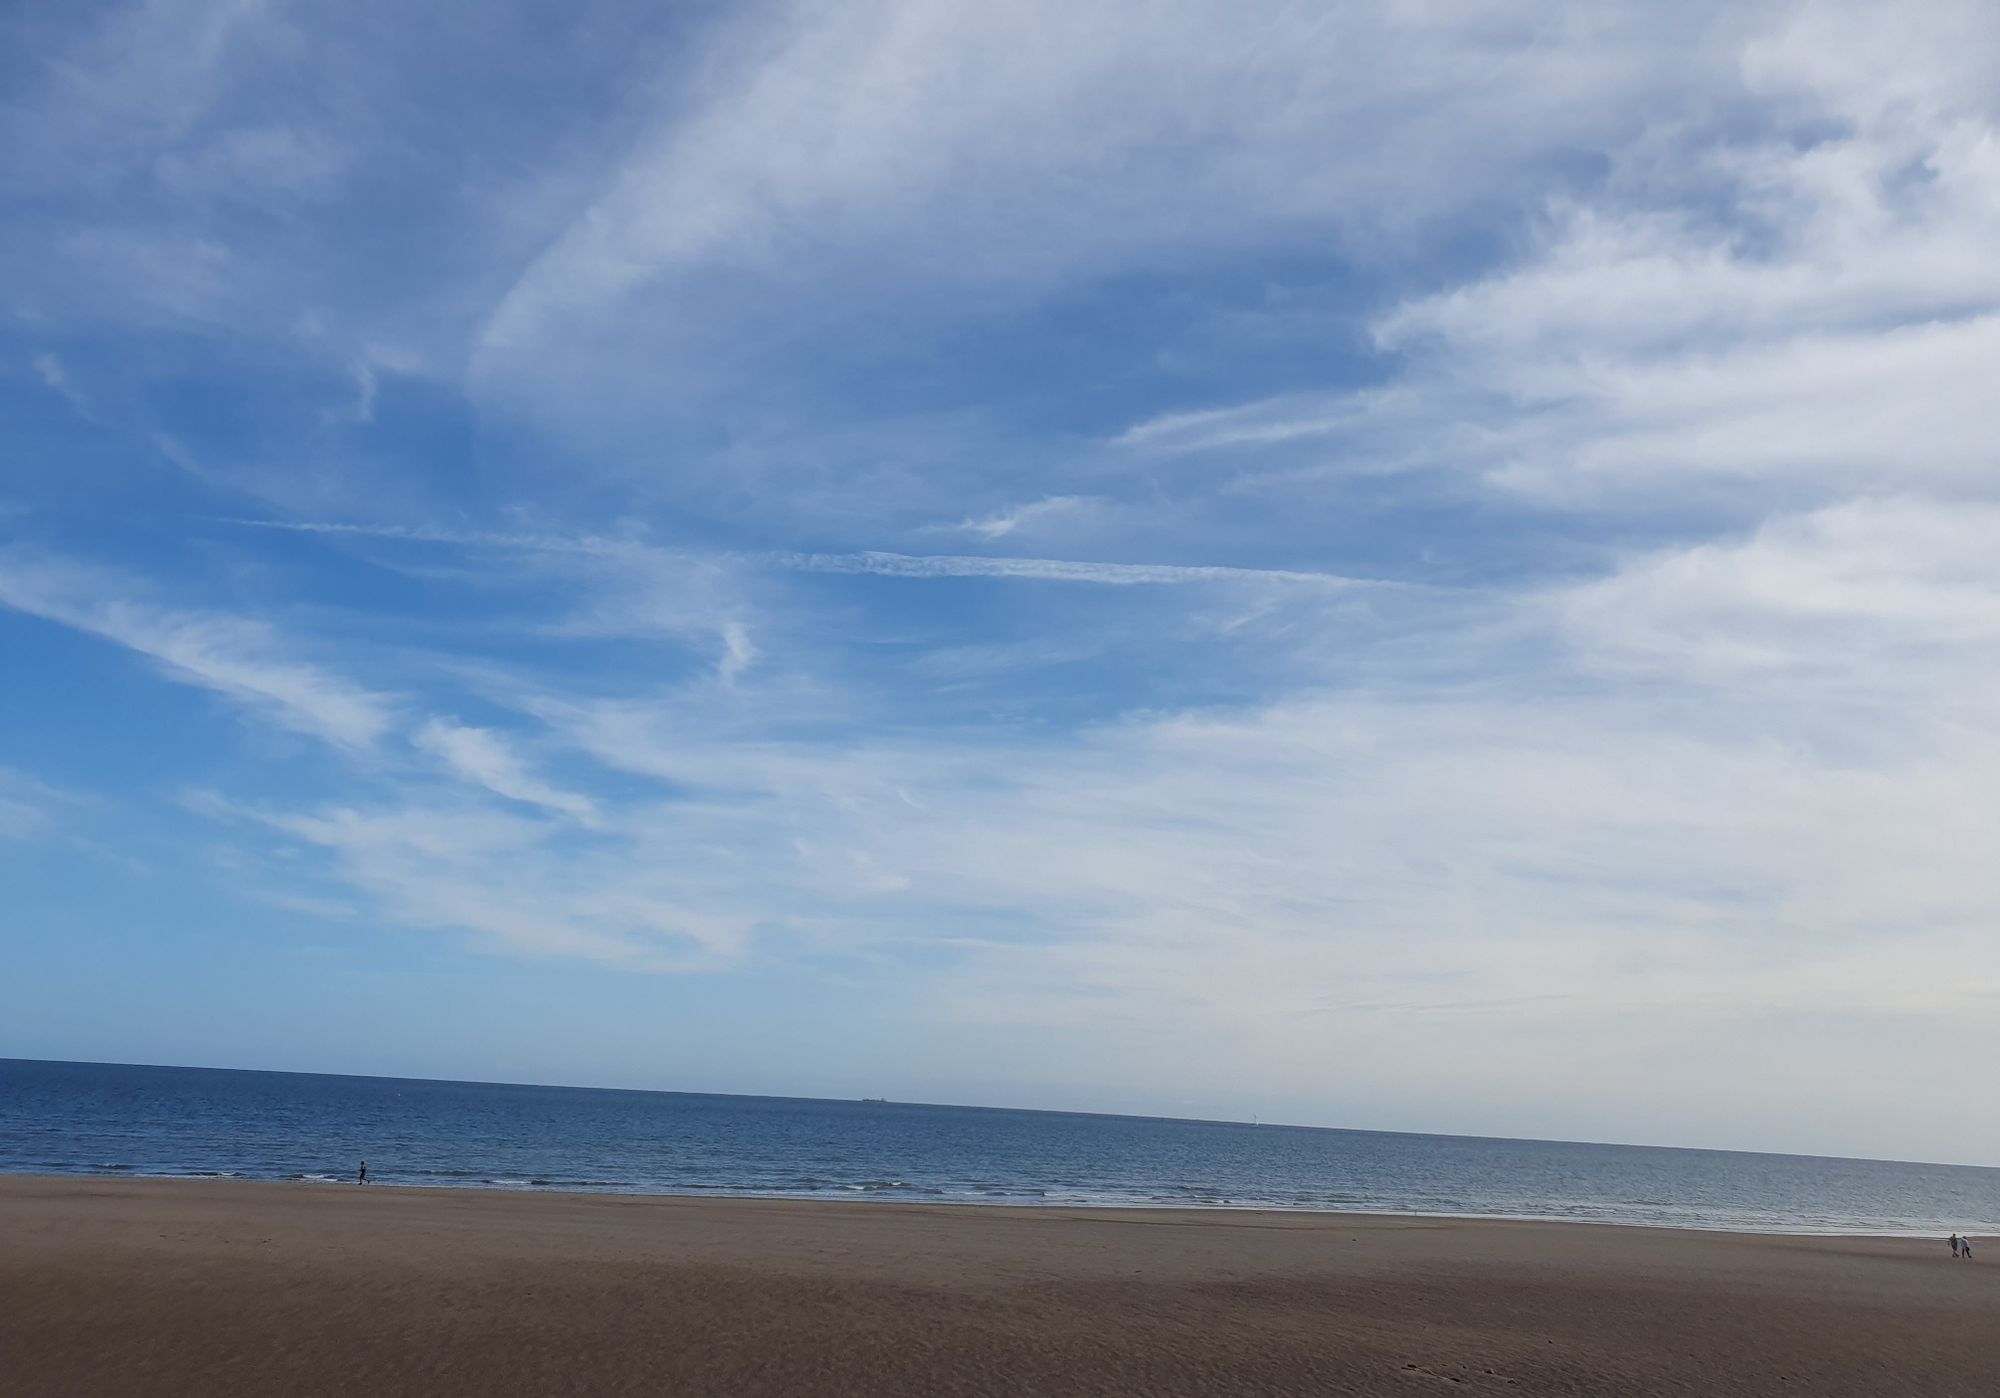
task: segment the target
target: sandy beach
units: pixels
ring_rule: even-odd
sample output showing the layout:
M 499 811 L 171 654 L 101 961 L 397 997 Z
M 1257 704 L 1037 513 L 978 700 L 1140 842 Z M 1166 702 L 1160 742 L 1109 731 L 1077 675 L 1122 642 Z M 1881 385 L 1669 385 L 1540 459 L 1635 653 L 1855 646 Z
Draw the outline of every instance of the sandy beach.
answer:
M 0 1177 L 0 1389 L 12 1398 L 48 1395 L 943 1394 L 1980 1394 L 2000 1392 L 2000 1254 L 1956 1264 L 1941 1241 L 1786 1238 L 1582 1226 L 1323 1215 L 1014 1209 L 504 1193 L 231 1182 Z

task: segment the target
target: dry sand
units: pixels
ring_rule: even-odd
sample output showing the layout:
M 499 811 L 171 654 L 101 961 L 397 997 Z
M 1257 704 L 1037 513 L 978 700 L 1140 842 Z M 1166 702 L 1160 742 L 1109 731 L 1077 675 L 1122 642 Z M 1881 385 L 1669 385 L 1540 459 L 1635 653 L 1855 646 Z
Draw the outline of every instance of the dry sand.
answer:
M 1943 1241 L 1781 1238 L 1600 1227 L 1322 1215 L 956 1208 L 754 1200 L 698 1200 L 217 1182 L 0 1177 L 0 1395 L 57 1395 L 518 1395 L 1387 1394 L 2000 1395 L 2000 1255 L 1954 1263 Z

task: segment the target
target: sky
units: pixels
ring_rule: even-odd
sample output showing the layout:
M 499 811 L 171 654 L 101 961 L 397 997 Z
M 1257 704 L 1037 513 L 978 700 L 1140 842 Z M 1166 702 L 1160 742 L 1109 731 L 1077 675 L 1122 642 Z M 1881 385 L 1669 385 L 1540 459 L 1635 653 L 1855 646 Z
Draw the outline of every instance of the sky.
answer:
M 1989 1076 L 2000 1055 L 2000 409 L 2000 10 L 1987 3 L 1099 3 L 1095 0 L 810 4 L 25 0 L 0 21 L 0 1055 L 1012 1105 L 2000 1163 Z

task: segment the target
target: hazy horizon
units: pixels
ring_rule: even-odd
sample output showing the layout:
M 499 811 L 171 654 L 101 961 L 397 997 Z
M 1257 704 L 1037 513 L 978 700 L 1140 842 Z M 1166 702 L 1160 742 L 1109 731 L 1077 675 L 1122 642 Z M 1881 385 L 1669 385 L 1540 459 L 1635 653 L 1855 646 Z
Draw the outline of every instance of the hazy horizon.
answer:
M 983 4 L 448 4 L 112 0 L 1 16 L 0 262 L 15 293 L 0 330 L 0 1053 L 67 1060 L 156 1058 L 506 1081 L 699 1081 L 731 1093 L 1039 1103 L 1047 1108 L 1911 1160 L 2000 1160 L 2000 1124 L 1976 1109 L 2000 1049 L 2000 725 L 2000 462 L 2000 8 L 1950 0 L 1904 14 L 1857 3 L 1223 5 Z

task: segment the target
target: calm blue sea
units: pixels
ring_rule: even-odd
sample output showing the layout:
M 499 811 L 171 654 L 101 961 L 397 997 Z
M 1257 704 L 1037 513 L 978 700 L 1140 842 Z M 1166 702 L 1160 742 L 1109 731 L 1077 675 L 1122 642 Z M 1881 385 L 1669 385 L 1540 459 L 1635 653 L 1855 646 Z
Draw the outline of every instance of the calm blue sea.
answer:
M 539 1190 L 766 1195 L 972 1203 L 1269 1208 L 1557 1219 L 1765 1231 L 1899 1233 L 2000 1232 L 2000 1170 L 1814 1157 L 1404 1134 L 891 1103 L 788 1099 L 0 1059 L 0 1172 L 238 1177 L 281 1180 L 348 1179 L 363 1156 L 378 1183 Z

